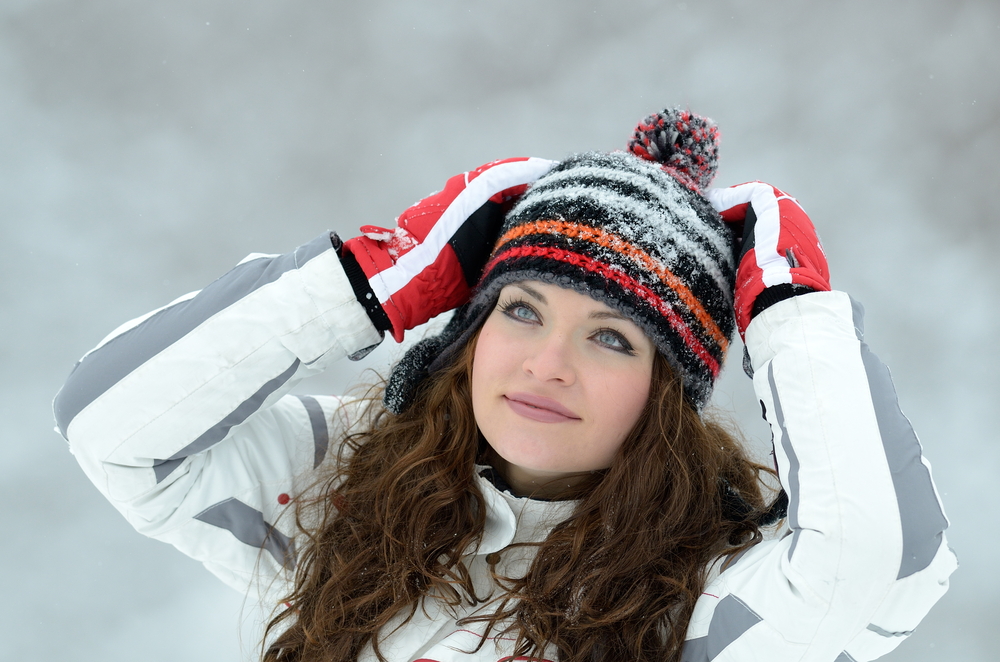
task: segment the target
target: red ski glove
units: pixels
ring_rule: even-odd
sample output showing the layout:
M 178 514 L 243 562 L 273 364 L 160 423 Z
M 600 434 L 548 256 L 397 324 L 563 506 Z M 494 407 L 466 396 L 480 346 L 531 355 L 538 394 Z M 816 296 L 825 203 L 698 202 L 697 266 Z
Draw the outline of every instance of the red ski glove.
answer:
M 556 162 L 534 158 L 512 158 L 493 162 L 449 179 L 442 190 L 414 204 L 397 218 L 397 227 L 390 229 L 368 226 L 361 226 L 362 235 L 344 243 L 341 254 L 350 277 L 349 256 L 353 256 L 367 281 L 370 292 L 362 296 L 354 279 L 355 289 L 377 327 L 391 332 L 396 341 L 401 341 L 405 332 L 467 301 L 495 244 L 506 209 L 526 190 L 527 186 L 554 166 Z M 364 300 L 368 295 L 376 297 L 382 311 Z
M 826 257 L 812 222 L 796 200 L 773 186 L 760 182 L 751 182 L 724 189 L 711 189 L 705 194 L 726 223 L 742 226 L 742 241 L 737 270 L 734 300 L 737 325 L 741 337 L 754 316 L 773 303 L 806 291 L 830 291 L 829 272 Z

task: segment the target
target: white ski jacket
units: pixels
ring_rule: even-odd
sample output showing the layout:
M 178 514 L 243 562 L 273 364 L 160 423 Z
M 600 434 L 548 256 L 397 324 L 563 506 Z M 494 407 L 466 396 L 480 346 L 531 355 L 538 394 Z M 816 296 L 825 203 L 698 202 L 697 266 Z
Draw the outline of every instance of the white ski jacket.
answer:
M 53 403 L 58 427 L 89 478 L 139 532 L 175 545 L 239 591 L 253 590 L 272 605 L 286 588 L 295 559 L 295 530 L 287 503 L 308 485 L 315 470 L 336 457 L 336 445 L 357 421 L 357 404 L 335 396 L 288 396 L 292 384 L 382 340 L 357 301 L 327 234 L 286 255 L 252 255 L 211 285 L 119 328 L 80 361 Z M 882 656 L 906 637 L 945 591 L 957 561 L 945 541 L 946 520 L 915 434 L 899 409 L 888 372 L 862 341 L 861 309 L 844 293 L 824 292 L 795 297 L 770 307 L 752 322 L 745 337 L 754 370 L 754 386 L 772 432 L 781 481 L 790 498 L 787 536 L 757 544 L 721 573 L 716 567 L 693 614 L 683 655 L 684 662 L 767 661 L 859 662 Z M 483 544 L 465 558 L 480 588 L 489 584 L 485 556 L 499 553 L 502 572 L 513 573 L 531 563 L 531 548 L 504 549 L 512 542 L 541 540 L 575 505 L 516 498 L 480 478 L 480 487 L 489 504 Z M 494 639 L 472 654 L 480 639 L 475 627 L 457 627 L 456 620 L 472 612 L 453 614 L 430 600 L 411 622 L 384 638 L 380 647 L 390 660 L 483 661 L 509 660 L 511 641 Z

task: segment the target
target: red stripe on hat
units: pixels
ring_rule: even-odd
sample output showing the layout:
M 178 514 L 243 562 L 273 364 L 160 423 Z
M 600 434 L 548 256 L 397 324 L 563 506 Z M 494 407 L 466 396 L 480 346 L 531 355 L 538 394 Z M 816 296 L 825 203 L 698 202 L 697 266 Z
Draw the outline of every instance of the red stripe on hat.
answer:
M 601 276 L 620 285 L 626 289 L 633 292 L 652 306 L 665 317 L 672 328 L 684 341 L 690 350 L 706 364 L 714 377 L 718 376 L 720 365 L 709 353 L 681 317 L 652 290 L 624 273 L 590 257 L 562 249 L 540 246 L 518 246 L 497 254 L 485 267 L 482 280 L 485 280 L 496 265 L 503 261 L 521 257 L 540 257 L 574 265 Z
M 501 248 L 505 244 L 516 239 L 534 234 L 555 234 L 590 242 L 616 252 L 657 276 L 667 287 L 671 288 L 694 315 L 724 353 L 728 348 L 728 339 L 686 284 L 662 263 L 638 246 L 628 242 L 616 235 L 597 228 L 582 224 L 556 220 L 539 220 L 514 227 L 503 235 L 497 242 L 496 249 Z

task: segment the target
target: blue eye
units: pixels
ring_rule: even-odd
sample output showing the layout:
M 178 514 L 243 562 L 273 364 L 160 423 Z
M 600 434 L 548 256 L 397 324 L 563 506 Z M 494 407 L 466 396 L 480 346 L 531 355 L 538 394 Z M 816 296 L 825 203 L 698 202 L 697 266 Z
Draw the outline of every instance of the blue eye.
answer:
M 605 328 L 599 330 L 591 336 L 598 343 L 614 350 L 631 355 L 635 354 L 635 350 L 622 334 L 614 330 Z
M 540 321 L 538 314 L 532 307 L 522 300 L 517 300 L 513 301 L 503 302 L 499 305 L 500 310 L 507 316 L 515 320 L 523 322 L 536 322 Z

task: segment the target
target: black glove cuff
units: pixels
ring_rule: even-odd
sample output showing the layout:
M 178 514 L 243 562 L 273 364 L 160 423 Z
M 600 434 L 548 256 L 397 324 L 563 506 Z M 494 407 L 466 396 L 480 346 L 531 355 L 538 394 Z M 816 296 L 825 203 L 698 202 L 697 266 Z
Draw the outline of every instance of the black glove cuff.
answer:
M 786 283 L 769 287 L 763 290 L 759 296 L 755 300 L 751 310 L 751 319 L 752 319 L 769 307 L 779 302 L 797 295 L 809 293 L 814 291 L 813 289 L 803 285 Z
M 348 252 L 341 252 L 340 257 L 342 266 L 355 293 L 357 299 L 362 305 L 376 329 L 382 332 L 391 331 L 391 323 L 368 282 L 367 277 L 352 253 Z

